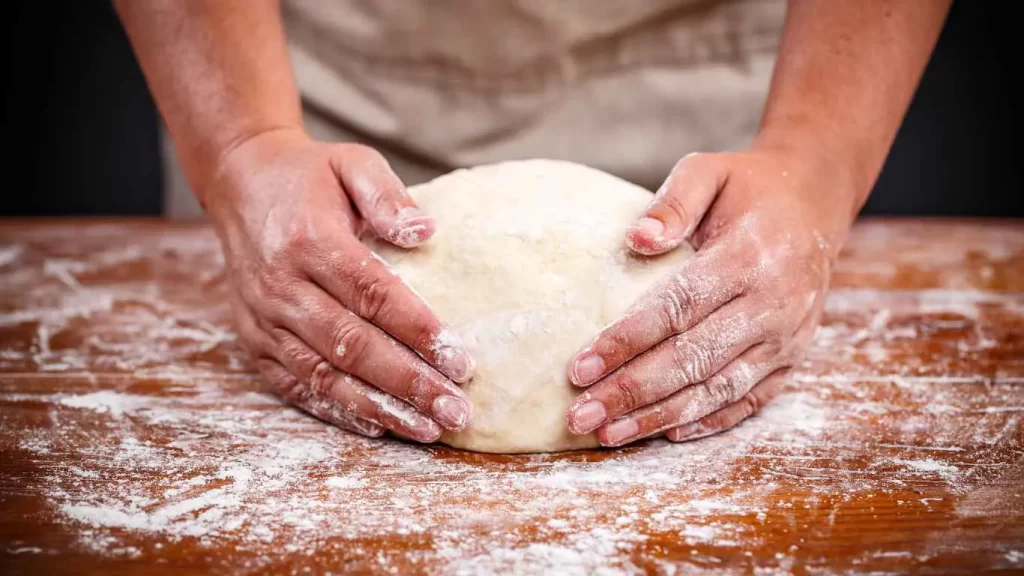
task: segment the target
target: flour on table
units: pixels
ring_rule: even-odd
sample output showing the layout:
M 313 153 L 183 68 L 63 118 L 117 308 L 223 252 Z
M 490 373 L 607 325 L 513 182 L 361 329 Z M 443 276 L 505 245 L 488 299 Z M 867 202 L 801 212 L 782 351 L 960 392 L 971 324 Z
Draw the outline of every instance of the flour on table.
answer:
M 262 571 L 287 563 L 300 567 L 315 558 L 322 568 L 348 560 L 369 571 L 416 572 L 431 566 L 438 574 L 630 574 L 658 565 L 658 573 L 693 573 L 714 565 L 701 551 L 716 548 L 758 550 L 769 518 L 782 523 L 799 506 L 838 510 L 869 493 L 907 494 L 907 484 L 934 486 L 899 503 L 908 515 L 947 507 L 963 496 L 955 512 L 972 518 L 1015 503 L 993 502 L 981 491 L 997 474 L 1014 475 L 991 464 L 1020 446 L 1002 441 L 972 468 L 961 467 L 965 452 L 1014 433 L 1017 416 L 1004 412 L 945 418 L 932 427 L 931 444 L 916 444 L 917 430 L 904 425 L 928 415 L 896 406 L 860 411 L 894 384 L 828 385 L 802 390 L 788 388 L 755 417 L 728 432 L 694 442 L 647 441 L 637 449 L 492 457 L 469 463 L 464 454 L 444 447 L 417 446 L 390 439 L 366 439 L 331 427 L 252 390 L 258 385 L 252 376 L 213 381 L 195 377 L 190 382 L 121 380 L 117 389 L 96 387 L 85 377 L 69 377 L 66 392 L 40 394 L 10 381 L 0 387 L 0 406 L 38 406 L 50 417 L 16 435 L 0 421 L 1 443 L 38 462 L 46 474 L 23 489 L 44 500 L 47 518 L 75 535 L 75 545 L 88 554 L 156 560 L 177 542 L 227 552 L 210 569 Z M 694 548 L 690 563 L 660 563 L 657 540 L 668 538 Z M 988 405 L 1015 407 L 1021 394 L 1004 384 L 988 392 Z M 926 402 L 944 387 L 911 379 L 899 389 Z M 952 386 L 941 402 L 963 410 L 975 399 Z M 766 564 L 782 570 L 793 559 L 782 550 Z M 394 543 L 383 550 L 362 543 L 369 540 Z M 42 549 L 42 539 L 18 544 Z M 924 551 L 877 551 L 915 555 Z M 1013 551 L 994 550 L 1000 557 Z

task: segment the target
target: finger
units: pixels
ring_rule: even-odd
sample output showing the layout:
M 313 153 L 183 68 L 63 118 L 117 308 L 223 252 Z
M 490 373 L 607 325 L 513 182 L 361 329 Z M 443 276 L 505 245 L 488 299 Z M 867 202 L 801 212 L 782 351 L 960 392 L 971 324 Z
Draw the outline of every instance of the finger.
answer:
M 604 328 L 589 345 L 581 350 L 570 363 L 570 380 L 578 386 L 587 386 L 603 377 L 637 355 L 642 353 L 671 336 L 690 329 L 713 312 L 742 293 L 750 281 L 749 276 L 742 273 L 742 263 L 729 247 L 723 244 L 709 246 L 684 263 L 679 270 L 656 283 L 628 309 L 621 319 Z
M 641 217 L 626 232 L 627 242 L 631 249 L 643 255 L 654 255 L 664 253 L 677 247 L 692 234 L 725 182 L 725 171 L 720 168 L 713 155 L 695 153 L 685 157 L 677 163 Z
M 260 358 L 257 362 L 257 366 L 265 380 L 275 391 L 285 397 L 289 397 L 299 400 L 299 403 L 292 402 L 299 408 L 328 423 L 357 434 L 375 438 L 382 436 L 386 429 L 381 425 L 362 418 L 338 405 L 332 402 L 303 393 L 294 392 L 302 386 L 296 377 L 289 372 L 284 366 L 275 360 L 267 358 Z
M 306 346 L 344 373 L 348 373 L 390 395 L 406 401 L 422 412 L 434 418 L 447 429 L 459 431 L 468 425 L 471 415 L 470 401 L 461 389 L 407 348 L 398 344 L 380 329 L 341 307 L 335 300 L 317 287 L 310 284 L 293 291 L 291 303 L 280 303 L 270 314 L 270 319 L 281 327 L 270 332 L 279 347 L 295 349 L 295 354 L 303 355 L 302 346 Z
M 592 386 L 588 391 L 580 395 L 570 407 L 567 419 L 570 430 L 578 434 L 587 433 L 618 417 L 663 399 L 685 387 L 708 379 L 749 348 L 766 340 L 769 312 L 762 310 L 748 299 L 735 300 L 716 311 L 695 327 L 656 346 Z
M 797 327 L 784 351 L 775 354 L 777 347 L 770 344 L 764 344 L 752 349 L 734 362 L 735 366 L 728 367 L 720 373 L 726 381 L 726 388 L 735 387 L 732 396 L 743 390 L 742 378 L 735 377 L 759 372 L 751 367 L 766 365 L 776 367 L 772 374 L 754 385 L 739 401 L 725 406 L 701 419 L 667 431 L 666 436 L 675 442 L 707 436 L 729 428 L 747 417 L 759 406 L 763 406 L 771 399 L 786 380 L 792 368 L 799 362 L 811 340 L 816 326 L 822 298 L 818 292 L 812 292 L 808 296 L 804 318 Z M 748 384 L 754 378 L 747 378 Z
M 759 382 L 778 369 L 772 358 L 777 355 L 777 348 L 768 344 L 762 344 L 751 349 L 712 377 L 698 384 L 684 388 L 664 400 L 635 411 L 598 429 L 597 433 L 599 441 L 605 446 L 617 446 L 698 420 L 739 400 Z
M 345 402 L 346 395 L 332 389 L 331 385 L 338 385 L 337 375 L 323 376 L 326 362 L 293 336 L 285 346 L 280 345 L 258 327 L 256 316 L 240 300 L 233 300 L 232 304 L 240 330 L 252 347 L 257 359 L 256 364 L 267 383 L 285 400 L 318 418 L 360 435 L 375 438 L 383 436 L 386 424 L 391 428 L 414 428 L 410 438 L 423 439 L 426 443 L 435 440 L 438 425 L 424 416 L 412 416 L 403 413 L 400 406 L 395 408 L 388 401 L 374 403 L 374 397 L 367 402 Z M 390 413 L 398 414 L 389 418 Z
M 441 435 L 441 428 L 437 423 L 408 404 L 356 378 L 337 369 L 294 335 L 284 335 L 282 330 L 278 329 L 276 357 L 296 378 L 295 386 L 279 391 L 285 399 L 298 406 L 311 411 L 329 409 L 338 410 L 423 442 L 433 442 Z
M 738 401 L 714 412 L 694 422 L 675 428 L 669 429 L 665 434 L 668 439 L 674 442 L 681 442 L 706 437 L 730 429 L 756 412 L 778 394 L 788 377 L 788 372 L 776 372 L 756 385 Z
M 401 181 L 394 173 L 384 157 L 374 149 L 356 144 L 338 144 L 332 157 L 332 166 L 342 185 L 362 215 L 380 237 L 395 245 L 406 248 L 418 246 L 430 238 L 435 230 L 435 221 L 420 209 L 409 195 Z
M 389 334 L 413 350 L 428 362 L 456 382 L 467 382 L 476 370 L 473 359 L 456 333 L 441 322 L 432 309 L 364 245 L 351 235 L 340 234 L 329 242 L 337 251 L 330 254 L 316 254 L 304 267 L 307 274 L 343 306 Z

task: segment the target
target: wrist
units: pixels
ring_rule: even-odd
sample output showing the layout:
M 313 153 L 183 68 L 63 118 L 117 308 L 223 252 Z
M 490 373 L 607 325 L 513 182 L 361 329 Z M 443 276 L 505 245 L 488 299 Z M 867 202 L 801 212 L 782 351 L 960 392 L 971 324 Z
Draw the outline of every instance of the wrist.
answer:
M 312 140 L 300 126 L 281 124 L 267 126 L 247 132 L 226 140 L 215 152 L 209 155 L 211 160 L 199 168 L 195 186 L 195 194 L 201 206 L 213 215 L 215 205 L 239 200 L 244 201 L 246 186 L 232 185 L 271 160 L 273 150 L 291 147 L 307 143 Z
M 831 184 L 827 192 L 828 203 L 837 208 L 842 207 L 851 222 L 863 206 L 870 192 L 878 171 L 866 166 L 852 141 L 842 137 L 834 129 L 803 119 L 788 119 L 763 125 L 750 148 L 754 151 L 766 152 L 787 157 L 798 163 L 801 170 L 821 178 Z

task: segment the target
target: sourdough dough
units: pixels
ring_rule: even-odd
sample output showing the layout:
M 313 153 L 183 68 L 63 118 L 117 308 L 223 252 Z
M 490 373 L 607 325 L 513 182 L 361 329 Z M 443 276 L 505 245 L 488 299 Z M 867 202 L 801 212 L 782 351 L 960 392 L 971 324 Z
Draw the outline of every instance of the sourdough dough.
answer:
M 568 361 L 606 325 L 619 317 L 642 292 L 693 252 L 688 244 L 657 258 L 633 257 L 626 247 L 623 234 L 652 198 L 651 192 L 601 171 L 568 162 L 541 159 L 508 162 L 455 171 L 408 190 L 423 209 L 436 218 L 437 234 L 421 247 L 407 251 L 370 239 L 371 248 L 459 334 L 478 364 L 474 379 L 463 386 L 474 404 L 473 423 L 462 433 L 444 433 L 441 442 L 473 451 L 500 453 L 546 452 L 599 446 L 594 435 L 577 436 L 567 431 L 565 413 L 572 400 L 582 391 L 568 382 Z

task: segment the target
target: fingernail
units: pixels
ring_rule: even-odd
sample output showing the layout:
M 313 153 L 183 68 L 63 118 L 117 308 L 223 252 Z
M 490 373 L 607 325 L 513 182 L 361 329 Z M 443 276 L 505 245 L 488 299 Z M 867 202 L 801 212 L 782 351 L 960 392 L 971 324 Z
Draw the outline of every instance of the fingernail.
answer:
M 685 441 L 696 435 L 699 431 L 698 423 L 694 422 L 679 427 L 672 430 L 671 434 L 669 436 L 670 440 L 677 442 Z
M 475 369 L 475 365 L 468 353 L 460 349 L 450 349 L 448 353 L 443 355 L 439 362 L 441 370 L 456 382 L 462 383 L 470 379 Z
M 411 222 L 404 222 L 396 224 L 389 235 L 389 240 L 400 247 L 407 248 L 411 248 L 419 245 L 426 241 L 431 235 L 431 228 L 428 222 L 420 221 L 415 221 Z
M 425 241 L 430 237 L 433 227 L 433 220 L 416 206 L 407 206 L 402 208 L 396 213 L 394 222 L 387 234 L 387 239 L 398 246 L 408 248 L 417 246 Z
M 395 216 L 396 223 L 402 223 L 426 216 L 424 212 L 418 206 L 405 206 L 398 210 Z
M 460 383 L 468 381 L 473 375 L 475 371 L 475 362 L 469 353 L 463 346 L 462 341 L 454 331 L 446 328 L 437 335 L 432 346 L 432 350 L 436 356 L 438 368 L 453 380 Z
M 435 399 L 432 404 L 433 414 L 436 420 L 446 428 L 454 431 L 461 430 L 467 423 L 469 410 L 464 401 L 454 396 L 446 395 L 442 395 Z
M 716 433 L 715 428 L 709 428 L 699 422 L 692 422 L 678 427 L 675 432 L 669 439 L 673 442 L 687 442 L 691 440 L 708 437 Z
M 651 239 L 656 240 L 662 238 L 665 228 L 664 224 L 660 221 L 656 219 L 648 217 L 644 217 L 637 220 L 633 227 L 636 230 L 643 232 Z
M 579 434 L 589 433 L 601 425 L 606 420 L 607 414 L 603 405 L 600 401 L 591 400 L 574 410 L 573 415 L 573 431 Z
M 631 439 L 639 433 L 638 425 L 634 419 L 623 419 L 615 422 L 607 426 L 605 430 L 605 434 L 609 445 L 616 446 L 622 444 Z
M 418 424 L 411 428 L 412 435 L 413 439 L 422 442 L 429 443 L 437 441 L 443 432 L 436 422 L 424 417 L 424 422 Z
M 591 353 L 576 362 L 574 369 L 574 379 L 575 384 L 580 385 L 588 384 L 599 377 L 603 373 L 605 366 L 603 359 L 595 354 Z

